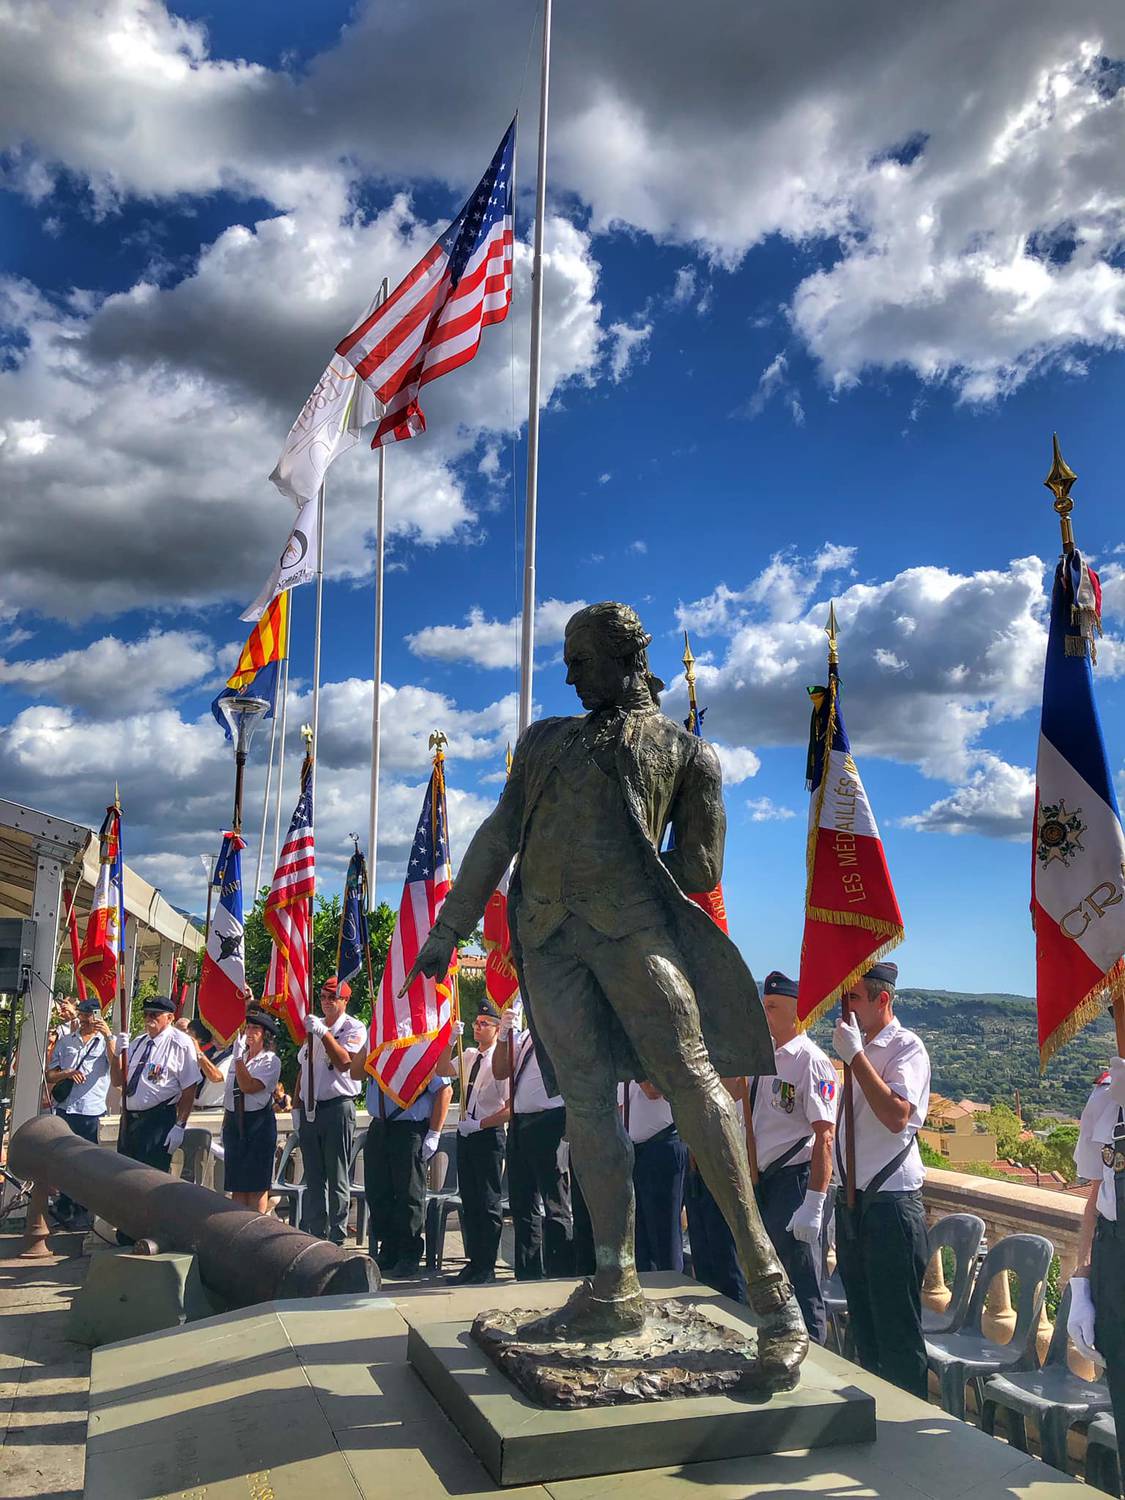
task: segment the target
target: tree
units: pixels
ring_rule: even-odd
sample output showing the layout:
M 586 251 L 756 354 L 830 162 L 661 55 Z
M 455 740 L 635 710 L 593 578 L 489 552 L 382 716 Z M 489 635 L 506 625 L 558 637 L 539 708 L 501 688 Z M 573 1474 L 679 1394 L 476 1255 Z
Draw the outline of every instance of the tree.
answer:
M 316 896 L 313 920 L 313 953 L 311 993 L 314 1001 L 324 983 L 335 973 L 342 908 L 341 896 L 337 894 L 330 899 Z M 273 942 L 263 920 L 267 888 L 263 888 L 253 909 L 246 919 L 244 940 L 247 982 L 256 996 L 262 996 Z M 382 901 L 368 916 L 369 945 L 374 983 L 379 986 L 395 926 L 395 912 Z M 349 981 L 353 992 L 348 1011 L 369 1025 L 371 1016 L 371 994 L 367 973 L 362 971 Z M 286 1088 L 291 1091 L 295 1077 L 297 1048 L 283 1026 L 278 1038 L 277 1050 L 282 1059 L 282 1078 Z

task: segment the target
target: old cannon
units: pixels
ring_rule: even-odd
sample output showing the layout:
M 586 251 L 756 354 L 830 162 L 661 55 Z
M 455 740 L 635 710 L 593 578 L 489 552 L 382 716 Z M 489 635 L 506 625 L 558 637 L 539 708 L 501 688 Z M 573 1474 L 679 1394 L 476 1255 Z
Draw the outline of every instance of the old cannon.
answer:
M 11 1138 L 8 1163 L 14 1173 L 33 1182 L 43 1203 L 47 1184 L 61 1189 L 135 1240 L 153 1240 L 159 1249 L 195 1254 L 201 1281 L 231 1308 L 251 1306 L 264 1301 L 374 1292 L 380 1284 L 378 1268 L 370 1257 L 319 1240 L 272 1217 L 241 1208 L 211 1189 L 179 1180 L 77 1137 L 57 1116 L 45 1115 L 24 1124 Z

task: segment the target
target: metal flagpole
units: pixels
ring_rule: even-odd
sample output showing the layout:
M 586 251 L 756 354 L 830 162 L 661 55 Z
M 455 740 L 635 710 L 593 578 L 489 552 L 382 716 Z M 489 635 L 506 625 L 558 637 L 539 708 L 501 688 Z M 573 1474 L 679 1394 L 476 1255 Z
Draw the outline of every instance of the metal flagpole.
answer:
M 373 891 L 377 880 L 377 847 L 379 780 L 380 769 L 381 699 L 384 612 L 383 607 L 385 523 L 385 447 L 380 445 L 378 459 L 378 476 L 375 557 L 375 620 L 372 723 L 372 749 L 369 814 L 369 857 L 370 885 Z M 389 295 L 389 280 L 383 278 L 380 301 L 385 302 Z
M 264 850 L 267 834 L 268 817 L 277 731 L 277 707 L 276 702 L 272 717 L 270 745 L 267 763 L 267 771 L 263 801 L 261 827 L 253 899 L 255 904 L 261 887 Z
M 851 1064 L 845 1063 L 843 1067 L 843 1093 L 841 1102 L 844 1124 L 846 1198 L 848 1209 L 854 1209 L 856 1190 L 856 1153 L 854 1107 L 854 1087 Z M 837 624 L 833 600 L 830 604 L 829 618 L 825 629 L 829 647 L 829 693 L 835 695 L 837 690 L 838 648 Z M 853 1019 L 850 1002 L 846 994 L 841 996 L 841 1014 L 845 1023 Z M 827 774 L 828 759 L 831 749 L 830 739 L 826 738 L 824 749 L 824 769 L 822 776 Z M 831 713 L 827 722 L 831 726 Z
M 316 589 L 312 713 L 312 733 L 311 746 L 312 764 L 311 775 L 314 808 L 316 804 L 316 779 L 318 743 L 320 683 L 324 552 L 324 509 L 325 486 L 323 480 L 318 491 L 318 521 Z
M 286 720 L 289 673 L 289 656 L 287 651 L 283 666 L 283 679 L 281 689 L 281 720 L 279 734 L 278 777 L 273 846 L 273 871 L 277 868 L 280 846 L 280 825 L 282 809 L 284 774 L 284 755 L 286 739 Z
M 526 501 L 525 514 L 523 607 L 521 637 L 521 673 L 518 729 L 521 734 L 527 729 L 531 718 L 536 584 L 535 575 L 537 516 L 537 492 L 542 304 L 543 299 L 542 264 L 546 187 L 546 168 L 552 0 L 544 0 L 536 202 L 533 248 Z

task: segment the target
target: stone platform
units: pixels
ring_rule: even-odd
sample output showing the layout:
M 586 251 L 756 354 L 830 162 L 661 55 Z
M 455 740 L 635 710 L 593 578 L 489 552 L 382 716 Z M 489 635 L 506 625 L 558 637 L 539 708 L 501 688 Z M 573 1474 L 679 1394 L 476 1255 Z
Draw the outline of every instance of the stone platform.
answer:
M 872 1396 L 818 1361 L 816 1351 L 806 1360 L 797 1389 L 767 1397 L 725 1391 L 567 1410 L 544 1408 L 525 1395 L 488 1357 L 463 1323 L 419 1324 L 410 1328 L 407 1357 L 494 1479 L 503 1485 L 532 1484 L 785 1451 L 875 1441 L 875 1403 Z M 723 1311 L 716 1306 L 715 1324 Z
M 1061 1500 L 1090 1491 L 1039 1462 L 868 1375 L 834 1355 L 817 1350 L 805 1367 L 875 1396 L 878 1440 L 870 1443 L 648 1467 L 625 1473 L 559 1480 L 503 1490 L 494 1482 L 406 1361 L 410 1327 L 443 1322 L 468 1323 L 483 1307 L 528 1305 L 528 1286 L 506 1283 L 485 1287 L 423 1287 L 386 1298 L 338 1298 L 260 1306 L 100 1349 L 93 1356 L 85 1500 L 198 1500 L 247 1500 L 248 1495 L 285 1500 L 471 1500 L 502 1494 L 514 1500 L 697 1500 L 704 1486 L 708 1500 L 786 1500 L 789 1496 L 860 1497 L 887 1500 Z M 746 1311 L 673 1274 L 642 1277 L 648 1295 L 693 1297 L 739 1319 Z M 534 1287 L 536 1303 L 561 1305 L 574 1283 L 548 1281 Z

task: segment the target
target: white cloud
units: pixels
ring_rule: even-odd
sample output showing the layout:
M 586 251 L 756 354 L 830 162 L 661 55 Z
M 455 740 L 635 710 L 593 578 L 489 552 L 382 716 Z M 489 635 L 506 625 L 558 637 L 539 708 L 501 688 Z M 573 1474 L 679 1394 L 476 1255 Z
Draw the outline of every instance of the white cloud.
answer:
M 142 282 L 85 313 L 61 312 L 25 283 L 0 283 L 0 319 L 27 341 L 14 367 L 0 369 L 0 395 L 8 440 L 0 444 L 0 472 L 6 499 L 0 518 L 9 602 L 75 619 L 137 605 L 192 604 L 229 596 L 246 603 L 257 592 L 288 529 L 288 508 L 266 481 L 291 421 L 323 367 L 327 351 L 369 296 L 373 266 L 401 275 L 440 227 L 417 221 L 402 198 L 364 224 L 329 190 L 317 204 L 220 235 L 188 278 L 168 290 Z M 392 537 L 433 543 L 466 534 L 478 515 L 461 465 L 481 440 L 512 430 L 512 388 L 526 381 L 529 254 L 517 247 L 514 328 L 488 331 L 471 371 L 456 371 L 427 391 L 428 433 L 396 448 L 389 480 L 388 526 Z M 544 347 L 543 400 L 548 402 L 570 381 L 591 378 L 603 338 L 589 236 L 554 217 L 547 226 L 546 306 L 552 332 Z M 329 576 L 361 576 L 370 569 L 374 458 L 363 444 L 335 465 L 329 478 L 326 564 Z M 56 434 L 48 445 L 27 441 L 31 427 Z
M 216 851 L 222 830 L 229 826 L 234 767 L 230 747 L 207 711 L 193 721 L 167 706 L 93 719 L 71 707 L 50 704 L 28 708 L 15 715 L 0 736 L 0 775 L 8 797 L 96 828 L 115 782 L 119 782 L 124 810 L 126 860 L 160 886 L 169 901 L 199 912 L 202 881 L 198 855 Z M 394 897 L 416 825 L 430 759 L 427 742 L 431 729 L 442 727 L 449 738 L 447 772 L 452 850 L 455 864 L 495 799 L 475 791 L 478 767 L 503 766 L 505 743 L 514 736 L 518 702 L 513 694 L 479 710 L 465 710 L 448 697 L 410 684 L 384 686 L 383 774 L 380 799 L 379 882 Z M 352 679 L 323 685 L 316 810 L 318 871 L 326 890 L 339 889 L 349 852 L 348 834 L 367 830 L 372 681 Z M 268 737 L 263 731 L 253 743 L 246 780 L 244 877 L 249 886 L 256 864 Z M 311 710 L 307 692 L 291 692 L 282 829 L 295 802 L 301 749 L 298 727 Z M 271 877 L 272 832 L 263 880 Z
M 878 755 L 915 765 L 927 775 L 956 783 L 972 773 L 980 739 L 989 725 L 1022 715 L 1040 701 L 1045 634 L 1044 562 L 1033 556 L 968 575 L 930 566 L 912 567 L 883 582 L 854 584 L 834 593 L 839 630 L 843 713 L 857 755 Z M 709 707 L 708 728 L 754 746 L 805 744 L 808 731 L 807 686 L 825 679 L 827 596 L 812 599 L 804 584 L 816 571 L 816 564 L 788 554 L 782 570 L 800 580 L 800 610 L 770 619 L 773 587 L 763 587 L 777 560 L 742 590 L 717 589 L 704 599 L 681 607 L 680 617 L 699 631 L 728 636 L 725 654 L 715 662 L 699 660 L 699 699 Z M 1125 647 L 1107 634 L 1099 651 L 1099 673 L 1109 678 L 1125 671 Z M 903 671 L 888 670 L 877 659 L 881 650 L 908 664 Z M 682 676 L 674 683 L 673 704 L 683 700 Z
M 720 762 L 724 783 L 728 785 L 737 785 L 757 774 L 761 765 L 760 757 L 749 747 L 734 745 L 727 745 L 716 740 L 713 745 Z
M 480 608 L 474 608 L 469 613 L 464 626 L 430 626 L 407 637 L 407 644 L 415 655 L 451 662 L 468 662 L 482 667 L 515 669 L 519 661 L 520 616 L 516 616 L 505 622 L 488 618 Z M 536 608 L 535 638 L 538 646 L 554 644 L 563 640 L 566 622 L 587 601 L 550 599 L 542 602 Z
M 795 818 L 798 814 L 792 809 L 776 804 L 768 797 L 765 796 L 746 800 L 746 807 L 752 822 L 783 821 Z
M 732 416 L 753 419 L 760 415 L 772 398 L 776 397 L 786 406 L 795 425 L 802 426 L 807 418 L 804 408 L 789 375 L 788 359 L 784 352 L 779 352 L 761 373 L 756 389 L 750 398 L 734 410 Z
M 1079 11 L 1044 0 L 1028 0 L 1014 29 L 1004 0 L 955 0 L 908 20 L 898 0 L 873 0 L 858 13 L 793 4 L 768 13 L 711 0 L 694 5 L 578 0 L 557 23 L 552 100 L 552 189 L 586 204 L 593 233 L 621 225 L 700 250 L 717 265 L 732 265 L 769 236 L 829 242 L 835 262 L 806 276 L 792 303 L 792 322 L 833 384 L 846 385 L 871 368 L 905 365 L 925 381 L 948 380 L 968 401 L 996 397 L 1054 362 L 1079 371 L 1084 350 L 1118 347 L 1125 331 L 1125 271 L 1114 260 L 1125 226 L 1125 185 L 1119 144 L 1125 103 L 1118 59 L 1125 55 L 1125 15 L 1117 0 L 1086 0 Z M 86 180 L 102 209 L 124 194 L 161 198 L 231 189 L 259 194 L 288 209 L 364 172 L 383 181 L 441 176 L 462 191 L 475 181 L 502 127 L 489 78 L 521 75 L 526 39 L 499 0 L 480 0 L 466 32 L 460 0 L 438 0 L 410 14 L 359 4 L 337 40 L 299 72 L 213 57 L 202 25 L 172 16 L 158 0 L 10 0 L 0 17 L 0 144 L 9 147 L 9 182 L 32 199 L 45 202 L 58 169 Z M 689 277 L 681 274 L 672 293 L 687 298 Z M 757 86 L 744 86 L 749 57 Z
M 636 539 L 629 543 L 627 550 L 630 553 L 643 556 L 648 552 L 648 543 L 642 539 Z
M 681 603 L 676 612 L 681 628 L 708 634 L 725 632 L 744 612 L 744 606 L 764 606 L 771 616 L 778 619 L 794 619 L 800 614 L 807 600 L 825 578 L 850 571 L 856 551 L 855 547 L 826 543 L 812 558 L 802 558 L 793 547 L 774 554 L 765 569 L 743 590 L 733 590 L 721 582 L 710 595 L 686 605 Z
M 152 708 L 216 671 L 216 651 L 208 639 L 196 631 L 152 631 L 134 642 L 125 642 L 112 635 L 95 640 L 83 648 L 64 652 L 55 657 L 16 661 L 0 660 L 0 682 L 18 687 L 30 696 L 48 696 L 59 704 L 77 707 L 95 718 L 118 717 L 124 711 Z
M 646 355 L 648 342 L 652 332 L 652 323 L 629 324 L 619 321 L 610 324 L 607 331 L 611 342 L 609 361 L 610 376 L 614 383 L 619 383 L 634 364 L 640 362 Z
M 609 483 L 612 478 L 612 472 L 606 471 L 599 474 L 597 481 L 599 485 L 603 486 Z
M 1035 780 L 1031 770 L 1009 764 L 990 752 L 982 752 L 972 758 L 973 770 L 967 781 L 950 795 L 937 800 L 921 813 L 900 819 L 901 826 L 924 832 L 956 835 L 975 834 L 1006 840 L 1025 842 L 1029 840 L 1034 808 Z

